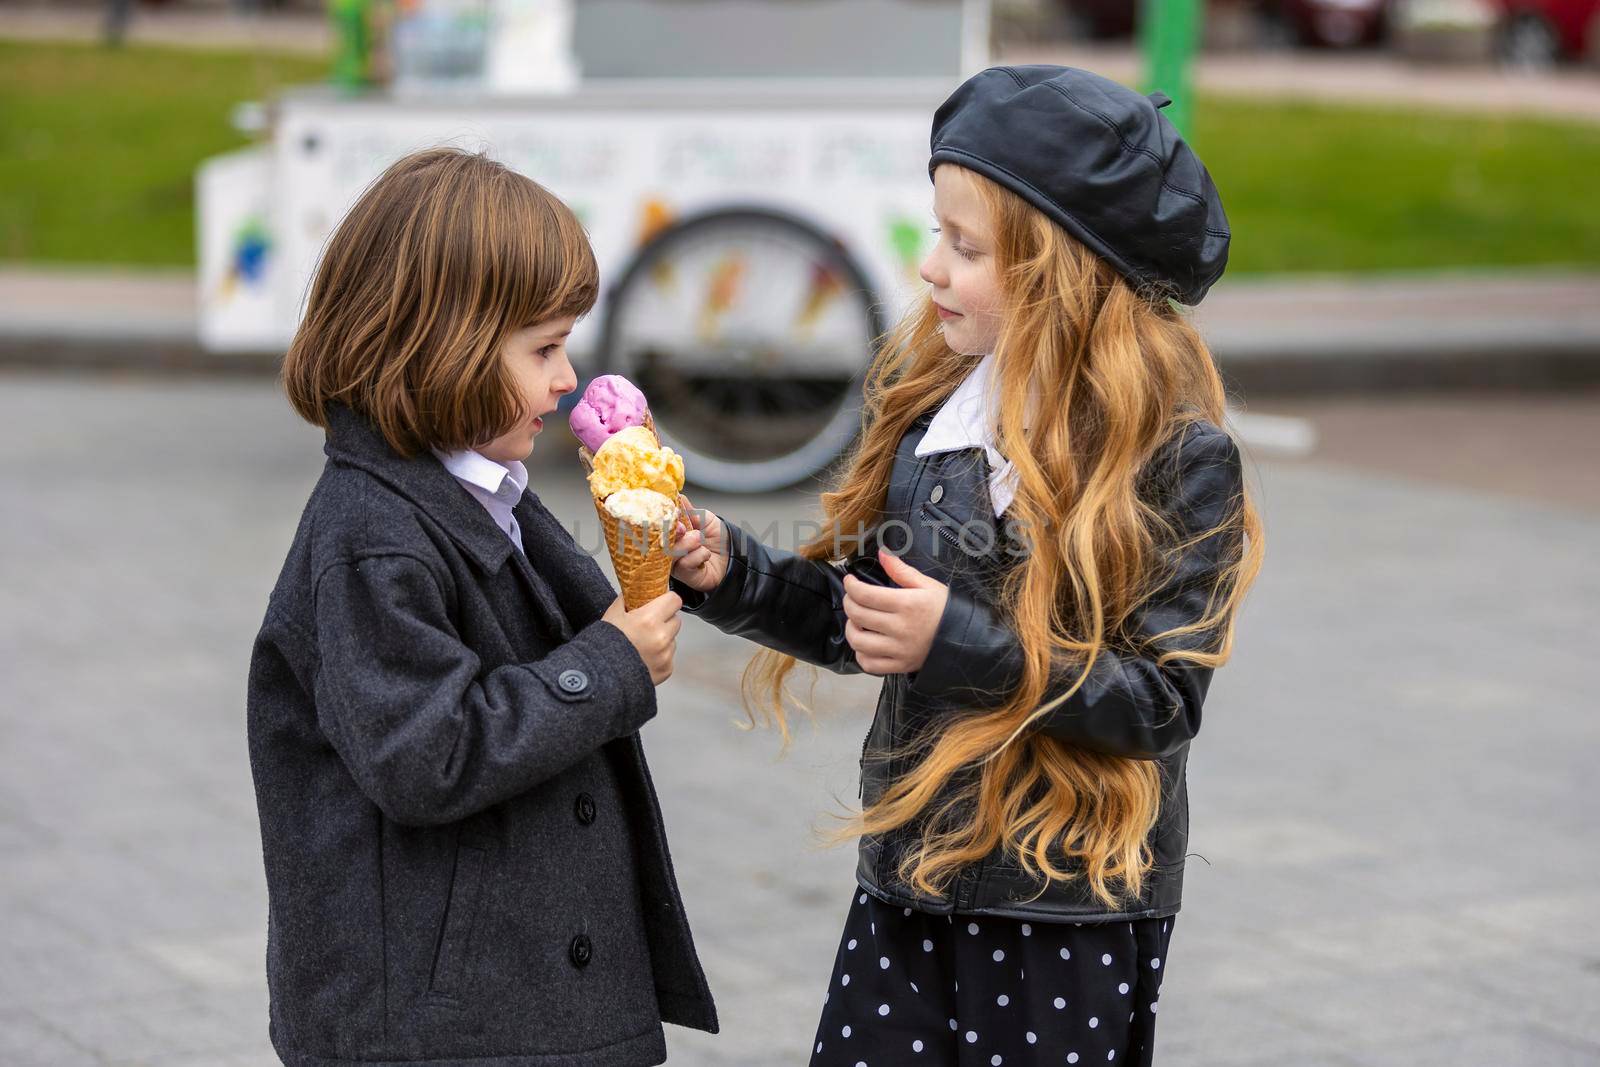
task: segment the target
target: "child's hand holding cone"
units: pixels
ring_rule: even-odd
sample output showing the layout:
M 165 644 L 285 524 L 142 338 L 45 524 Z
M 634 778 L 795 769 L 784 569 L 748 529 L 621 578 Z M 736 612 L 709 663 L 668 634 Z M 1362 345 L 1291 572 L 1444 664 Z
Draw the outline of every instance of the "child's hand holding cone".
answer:
M 634 610 L 627 610 L 622 597 L 618 597 L 605 612 L 601 619 L 619 628 L 634 647 L 649 670 L 653 684 L 660 685 L 672 675 L 676 638 L 683 622 L 679 609 L 683 602 L 676 593 L 666 592 Z
M 671 576 L 700 593 L 710 593 L 718 587 L 726 573 L 729 553 L 725 527 L 721 520 L 712 512 L 696 510 L 688 498 L 680 493 L 678 497 L 679 520 L 675 528 L 672 554 L 676 557 Z

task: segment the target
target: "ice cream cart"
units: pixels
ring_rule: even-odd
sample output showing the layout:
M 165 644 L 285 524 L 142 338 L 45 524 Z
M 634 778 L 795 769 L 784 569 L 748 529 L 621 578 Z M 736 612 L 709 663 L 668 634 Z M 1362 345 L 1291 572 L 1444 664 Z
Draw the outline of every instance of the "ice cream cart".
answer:
M 662 440 L 685 456 L 691 482 L 718 490 L 761 491 L 795 483 L 827 467 L 848 444 L 858 425 L 861 380 L 875 340 L 914 292 L 930 225 L 927 130 L 933 109 L 965 73 L 983 67 L 987 57 L 987 3 L 970 0 L 528 0 L 496 4 L 459 2 L 486 14 L 479 52 L 464 76 L 397 78 L 387 90 L 352 93 L 325 86 L 292 91 L 270 103 L 263 144 L 206 162 L 199 173 L 201 342 L 212 351 L 282 351 L 292 336 L 321 246 L 347 207 L 384 166 L 410 150 L 440 143 L 481 150 L 548 187 L 574 207 L 591 235 L 604 282 L 601 302 L 576 330 L 570 346 L 581 375 L 624 373 L 649 394 Z

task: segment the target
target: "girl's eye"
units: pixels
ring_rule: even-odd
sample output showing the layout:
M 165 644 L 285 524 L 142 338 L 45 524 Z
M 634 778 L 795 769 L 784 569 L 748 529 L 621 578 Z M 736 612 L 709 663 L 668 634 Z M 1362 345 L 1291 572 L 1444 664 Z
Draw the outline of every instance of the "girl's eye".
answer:
M 977 259 L 979 257 L 979 253 L 963 247 L 956 243 L 951 243 L 952 250 L 964 259 L 970 261 Z M 942 234 L 942 230 L 939 226 L 930 227 L 929 233 L 936 236 Z
M 560 344 L 552 344 L 544 347 L 538 350 L 540 355 L 547 358 L 553 355 L 559 348 Z

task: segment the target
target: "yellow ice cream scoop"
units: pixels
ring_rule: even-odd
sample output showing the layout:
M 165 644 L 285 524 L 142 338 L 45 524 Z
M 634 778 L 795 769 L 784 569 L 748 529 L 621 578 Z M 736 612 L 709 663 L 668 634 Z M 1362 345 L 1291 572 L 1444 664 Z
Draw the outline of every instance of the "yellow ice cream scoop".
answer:
M 633 426 L 616 433 L 603 444 L 593 458 L 593 469 L 588 478 L 592 495 L 601 500 L 622 489 L 648 489 L 675 500 L 684 486 L 684 467 L 682 458 L 669 448 L 660 446 L 654 434 L 645 426 Z

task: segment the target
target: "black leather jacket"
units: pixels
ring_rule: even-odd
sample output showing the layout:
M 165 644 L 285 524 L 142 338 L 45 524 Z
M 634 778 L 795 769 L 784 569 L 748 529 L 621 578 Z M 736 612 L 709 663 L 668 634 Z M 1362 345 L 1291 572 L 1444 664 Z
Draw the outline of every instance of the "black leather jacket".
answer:
M 899 443 L 878 536 L 908 564 L 950 586 L 949 598 L 925 664 L 915 674 L 886 676 L 862 756 L 863 799 L 869 804 L 909 765 L 897 744 L 921 733 L 931 719 L 997 704 L 1021 679 L 1020 645 L 994 604 L 1000 576 L 1024 551 L 1009 523 L 994 519 L 988 488 L 989 467 L 980 448 L 915 456 L 932 413 L 915 423 Z M 1178 664 L 1159 669 L 1151 659 L 1104 650 L 1085 684 L 1040 724 L 1041 731 L 1087 749 L 1160 763 L 1163 791 L 1162 811 L 1149 839 L 1155 863 L 1140 900 L 1120 910 L 1109 910 L 1089 893 L 1082 876 L 1040 887 L 1000 850 L 963 871 L 944 900 L 921 895 L 895 877 L 898 859 L 917 834 L 912 827 L 860 840 L 857 877 L 861 886 L 888 901 L 932 913 L 988 914 L 1039 920 L 1106 921 L 1171 915 L 1179 910 L 1188 825 L 1185 767 L 1189 743 L 1198 730 L 1211 670 Z M 727 575 L 709 596 L 673 581 L 688 610 L 719 628 L 843 674 L 861 671 L 844 636 L 843 567 L 767 547 L 724 518 L 731 546 Z M 1210 423 L 1196 423 L 1158 450 L 1143 472 L 1146 495 L 1187 536 L 1218 526 L 1242 485 L 1240 454 L 1230 436 Z M 1138 630 L 1152 636 L 1201 617 L 1217 570 L 1236 557 L 1237 543 L 1215 535 L 1184 551 L 1170 577 L 1144 607 Z M 1076 677 L 1065 673 L 1047 696 L 1064 691 Z M 858 558 L 849 568 L 860 575 L 864 561 Z M 1070 872 L 1078 867 L 1058 857 Z

